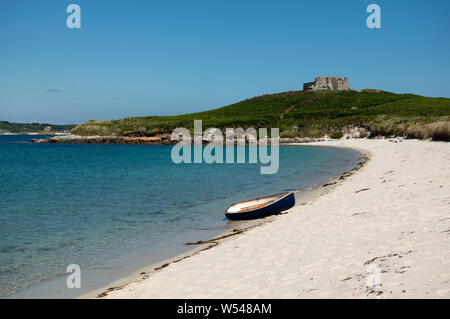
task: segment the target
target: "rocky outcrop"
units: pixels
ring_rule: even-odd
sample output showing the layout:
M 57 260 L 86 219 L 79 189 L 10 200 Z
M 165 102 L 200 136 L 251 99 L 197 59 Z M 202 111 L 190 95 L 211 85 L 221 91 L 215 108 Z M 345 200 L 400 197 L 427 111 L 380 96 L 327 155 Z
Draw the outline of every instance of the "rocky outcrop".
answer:
M 327 140 L 327 138 L 319 138 L 301 137 L 296 137 L 294 138 L 280 138 L 279 143 L 282 144 L 302 143 L 307 143 L 323 141 Z
M 49 143 L 72 144 L 134 144 L 157 145 L 168 145 L 173 144 L 170 139 L 170 134 L 162 134 L 162 135 L 147 137 L 134 137 L 112 136 L 80 136 L 74 135 L 60 136 L 56 136 L 51 138 L 45 139 L 34 139 L 30 142 L 37 143 Z
M 80 136 L 76 135 L 56 136 L 44 139 L 32 139 L 31 142 L 34 143 L 63 144 L 129 144 L 140 145 L 138 144 L 147 145 L 173 145 L 180 142 L 176 140 L 172 141 L 170 134 L 162 134 L 157 136 L 145 137 L 103 136 Z M 279 144 L 302 143 L 307 143 L 327 140 L 324 138 L 294 137 L 296 138 L 279 138 Z M 262 139 L 257 142 L 261 145 L 271 144 L 272 140 L 270 139 Z M 207 140 L 204 136 L 203 143 L 204 145 L 209 144 L 212 140 Z M 249 143 L 249 137 L 245 136 L 247 146 Z M 237 139 L 234 138 L 234 143 L 237 144 Z M 227 142 L 227 140 L 223 138 L 223 143 Z M 233 142 L 230 139 L 228 142 Z

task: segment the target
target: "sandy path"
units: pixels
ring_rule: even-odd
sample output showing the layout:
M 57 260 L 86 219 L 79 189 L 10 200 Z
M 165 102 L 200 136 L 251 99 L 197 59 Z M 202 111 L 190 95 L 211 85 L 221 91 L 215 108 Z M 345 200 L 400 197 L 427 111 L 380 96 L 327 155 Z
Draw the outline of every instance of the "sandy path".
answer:
M 371 154 L 371 159 L 364 167 L 324 195 L 305 205 L 296 207 L 287 214 L 278 217 L 272 222 L 250 230 L 243 234 L 232 237 L 215 247 L 168 266 L 145 279 L 108 294 L 106 298 L 340 298 L 355 297 L 359 298 L 450 297 L 450 143 L 415 141 L 392 143 L 385 140 L 346 140 L 316 143 L 320 145 L 348 146 L 368 150 Z

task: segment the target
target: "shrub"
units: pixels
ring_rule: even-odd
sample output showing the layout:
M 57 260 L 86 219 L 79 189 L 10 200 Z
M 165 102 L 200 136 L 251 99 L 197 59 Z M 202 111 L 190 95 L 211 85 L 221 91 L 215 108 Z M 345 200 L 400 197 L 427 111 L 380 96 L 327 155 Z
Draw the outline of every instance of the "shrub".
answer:
M 450 121 L 443 121 L 441 122 L 437 122 L 431 123 L 424 125 L 420 125 L 416 124 L 408 128 L 407 132 L 408 138 L 425 139 L 431 139 L 435 141 L 450 141 Z
M 438 122 L 429 125 L 431 130 L 431 136 L 432 140 L 437 141 L 450 141 L 450 122 Z
M 342 138 L 344 134 L 342 132 L 339 131 L 334 133 L 331 135 L 332 140 L 333 139 L 340 139 Z

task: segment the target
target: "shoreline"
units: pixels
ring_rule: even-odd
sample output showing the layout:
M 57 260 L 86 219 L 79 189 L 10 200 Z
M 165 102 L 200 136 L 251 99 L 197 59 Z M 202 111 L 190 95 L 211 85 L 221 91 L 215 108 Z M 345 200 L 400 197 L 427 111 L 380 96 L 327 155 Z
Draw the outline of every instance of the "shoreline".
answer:
M 250 229 L 243 234 L 226 238 L 213 248 L 204 250 L 154 272 L 147 277 L 110 290 L 103 298 L 361 298 L 450 298 L 450 222 L 448 189 L 450 185 L 450 143 L 411 140 L 395 143 L 384 140 L 365 140 L 344 140 L 315 143 L 309 145 L 348 147 L 368 150 L 371 159 L 355 174 L 350 174 L 326 187 L 325 194 L 291 209 L 289 213 L 277 216 L 269 223 Z
M 260 219 L 241 221 L 234 221 L 237 225 L 207 240 L 193 243 L 186 243 L 187 246 L 194 246 L 196 247 L 185 252 L 149 265 L 140 268 L 128 275 L 117 279 L 105 286 L 80 295 L 76 299 L 102 298 L 108 296 L 109 293 L 120 290 L 131 284 L 141 282 L 172 264 L 180 262 L 191 257 L 199 254 L 204 251 L 211 249 L 239 235 L 245 235 L 246 232 L 254 228 L 260 227 L 275 220 L 279 216 L 275 215 Z M 355 167 L 348 171 L 343 172 L 339 177 L 329 179 L 326 183 L 311 186 L 305 190 L 296 190 L 296 203 L 294 207 L 303 206 L 326 194 L 332 189 L 337 186 L 354 173 L 365 165 L 370 159 L 370 152 L 363 149 L 350 148 L 359 152 L 361 160 Z M 282 146 L 310 146 L 310 144 L 287 143 Z M 348 148 L 350 147 L 332 146 L 340 148 Z M 322 147 L 320 144 L 315 147 Z
M 133 283 L 139 283 L 172 264 L 176 263 L 196 255 L 202 252 L 213 248 L 228 240 L 230 240 L 239 235 L 244 235 L 249 230 L 272 222 L 278 216 L 269 216 L 263 219 L 259 219 L 243 221 L 235 221 L 238 225 L 219 234 L 218 235 L 200 242 L 189 242 L 184 245 L 194 247 L 185 252 L 149 265 L 140 268 L 128 275 L 117 279 L 107 285 L 83 294 L 74 299 L 84 299 L 101 298 L 105 297 L 111 292 L 120 290 Z M 328 183 L 320 185 L 313 189 L 306 191 L 304 194 L 303 200 L 298 204 L 299 198 L 296 198 L 296 204 L 294 207 L 298 205 L 304 205 L 322 195 L 328 190 L 326 187 L 333 187 L 340 178 L 330 179 Z
M 167 133 L 153 136 L 81 136 L 70 134 L 64 134 L 42 139 L 34 139 L 30 140 L 31 143 L 44 144 L 92 144 L 107 145 L 111 144 L 124 145 L 173 145 L 179 142 L 176 140 L 171 140 L 171 135 Z M 328 137 L 316 138 L 305 137 L 303 138 L 296 137 L 298 138 L 279 138 L 279 144 L 282 145 L 308 143 L 328 140 Z M 270 144 L 270 138 L 266 141 L 262 142 L 260 140 L 259 144 Z M 202 144 L 205 145 L 211 142 L 207 139 L 203 139 Z M 225 147 L 226 140 L 223 141 Z M 237 144 L 235 140 L 233 144 Z M 246 145 L 248 145 L 248 141 L 246 141 Z
M 43 135 L 57 137 L 62 136 L 66 136 L 71 135 L 70 133 L 66 132 L 51 132 L 47 133 L 43 132 L 31 132 L 15 133 L 11 133 L 7 132 L 9 133 L 0 133 L 0 136 L 12 136 L 23 135 L 36 136 Z
M 278 178 L 278 183 L 267 183 L 261 184 L 262 193 L 254 190 L 253 194 L 246 196 L 241 194 L 239 199 L 234 196 L 220 197 L 221 205 L 211 203 L 210 208 L 218 207 L 220 212 L 211 218 L 209 222 L 196 226 L 186 228 L 184 223 L 178 224 L 184 230 L 169 235 L 159 244 L 149 241 L 149 245 L 143 244 L 137 249 L 124 249 L 119 254 L 109 257 L 107 252 L 98 256 L 99 261 L 91 265 L 83 265 L 83 280 L 81 289 L 66 289 L 64 274 L 28 285 L 24 289 L 16 290 L 4 298 L 76 298 L 113 282 L 120 278 L 127 277 L 143 267 L 157 263 L 167 259 L 172 259 L 181 254 L 191 252 L 195 249 L 204 247 L 207 245 L 186 245 L 187 242 L 205 241 L 218 237 L 226 231 L 232 234 L 235 228 L 244 228 L 249 224 L 241 225 L 242 221 L 228 221 L 223 214 L 223 208 L 228 206 L 230 202 L 261 196 L 273 193 L 274 187 L 277 187 L 277 191 L 298 191 L 305 192 L 312 188 L 316 188 L 327 182 L 334 177 L 338 177 L 342 172 L 352 169 L 360 160 L 360 153 L 353 151 L 348 152 L 329 149 L 330 150 L 310 149 L 314 153 L 324 153 L 331 152 L 328 158 L 335 153 L 343 155 L 349 161 L 340 161 L 338 165 L 332 164 L 324 157 L 316 178 L 316 173 L 311 174 L 312 178 L 308 176 L 298 178 L 294 176 L 305 175 L 295 172 L 300 164 L 298 160 L 303 158 L 297 156 L 287 157 L 295 175 L 285 174 L 286 181 Z M 283 154 L 304 154 L 303 149 L 309 155 L 309 147 L 297 147 L 289 149 L 286 147 Z M 253 185 L 256 189 L 260 186 Z M 55 150 L 60 148 L 49 148 Z M 341 158 L 338 154 L 336 158 Z

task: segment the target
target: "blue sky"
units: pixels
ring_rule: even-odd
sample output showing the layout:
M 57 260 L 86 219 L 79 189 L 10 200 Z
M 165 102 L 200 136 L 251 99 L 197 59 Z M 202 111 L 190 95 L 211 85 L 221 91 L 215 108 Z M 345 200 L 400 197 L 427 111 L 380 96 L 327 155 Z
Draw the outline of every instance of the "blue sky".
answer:
M 450 0 L 418 1 L 411 0 L 281 1 L 206 1 L 70 0 L 42 0 L 38 1 L 2 0 L 0 4 L 0 120 L 27 122 L 77 123 L 92 119 L 112 119 L 130 116 L 167 115 L 205 110 L 226 105 L 261 94 L 301 89 L 302 83 L 324 75 L 348 76 L 353 89 L 374 88 L 402 93 L 407 92 L 430 96 L 450 97 L 450 18 Z M 82 28 L 78 30 L 66 28 L 66 8 L 71 2 L 81 6 Z M 368 29 L 366 25 L 366 8 L 371 2 L 381 6 L 382 29 Z

